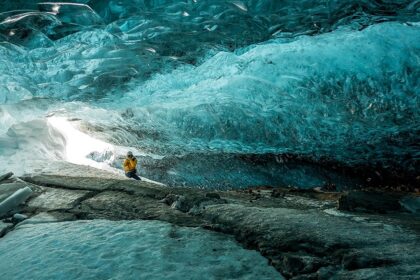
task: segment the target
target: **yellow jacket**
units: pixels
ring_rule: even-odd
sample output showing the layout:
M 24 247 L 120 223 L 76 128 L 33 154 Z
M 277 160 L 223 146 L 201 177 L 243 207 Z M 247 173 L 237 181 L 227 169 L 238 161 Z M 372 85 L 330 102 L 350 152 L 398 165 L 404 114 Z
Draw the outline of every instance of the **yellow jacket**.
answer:
M 133 158 L 129 159 L 131 158 L 126 158 L 123 165 L 125 172 L 135 171 L 136 169 L 137 163 L 137 159 L 133 157 Z

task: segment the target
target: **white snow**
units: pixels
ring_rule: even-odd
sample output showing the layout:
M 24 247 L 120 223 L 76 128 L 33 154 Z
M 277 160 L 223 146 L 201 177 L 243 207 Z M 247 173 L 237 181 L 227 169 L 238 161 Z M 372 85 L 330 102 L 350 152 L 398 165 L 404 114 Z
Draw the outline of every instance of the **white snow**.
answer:
M 85 221 L 22 225 L 5 236 L 0 242 L 0 279 L 65 279 L 282 279 L 278 272 L 257 252 L 244 249 L 230 237 L 197 228 L 184 228 L 157 221 L 117 221 L 93 220 Z

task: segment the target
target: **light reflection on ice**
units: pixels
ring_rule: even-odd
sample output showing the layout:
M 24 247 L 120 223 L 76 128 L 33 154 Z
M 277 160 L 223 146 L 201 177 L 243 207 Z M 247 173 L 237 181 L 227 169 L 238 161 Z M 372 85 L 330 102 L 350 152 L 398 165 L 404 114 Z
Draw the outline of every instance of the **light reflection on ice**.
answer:
M 57 117 L 53 116 L 48 118 L 48 124 L 62 134 L 65 140 L 65 160 L 72 163 L 86 165 L 102 169 L 110 169 L 109 162 L 115 160 L 115 147 L 112 145 L 103 141 L 96 139 L 76 129 L 69 121 L 62 117 Z M 111 155 L 107 162 L 98 162 L 88 158 L 87 156 L 93 152 L 106 153 L 111 151 Z
M 124 174 L 122 170 L 114 167 L 121 166 L 125 154 L 130 150 L 136 155 L 140 154 L 144 155 L 141 151 L 127 147 L 116 146 L 98 139 L 92 137 L 75 128 L 65 117 L 58 117 L 53 115 L 47 118 L 47 123 L 64 138 L 64 160 L 71 163 L 79 165 L 85 165 L 122 175 Z M 165 184 L 141 177 L 143 181 L 150 182 L 161 185 Z

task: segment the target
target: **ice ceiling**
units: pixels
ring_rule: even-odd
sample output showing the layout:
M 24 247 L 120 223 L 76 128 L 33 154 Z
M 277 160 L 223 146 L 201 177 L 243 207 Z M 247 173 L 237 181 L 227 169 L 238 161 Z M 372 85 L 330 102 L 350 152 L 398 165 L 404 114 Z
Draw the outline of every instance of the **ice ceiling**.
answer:
M 22 169 L 34 166 L 33 160 L 62 160 L 66 139 L 48 123 L 47 117 L 52 115 L 66 118 L 86 133 L 114 145 L 134 148 L 159 157 L 147 156 L 141 159 L 145 175 L 168 183 L 204 186 L 265 185 L 294 184 L 304 186 L 321 185 L 335 176 L 325 165 L 338 165 L 344 168 L 368 167 L 367 170 L 381 170 L 378 174 L 402 172 L 404 176 L 415 177 L 419 170 L 420 147 L 419 78 L 420 48 L 419 1 L 274 1 L 199 1 L 130 0 L 126 1 L 80 1 L 74 3 L 23 1 L 0 1 L 0 158 L 3 171 L 18 160 Z

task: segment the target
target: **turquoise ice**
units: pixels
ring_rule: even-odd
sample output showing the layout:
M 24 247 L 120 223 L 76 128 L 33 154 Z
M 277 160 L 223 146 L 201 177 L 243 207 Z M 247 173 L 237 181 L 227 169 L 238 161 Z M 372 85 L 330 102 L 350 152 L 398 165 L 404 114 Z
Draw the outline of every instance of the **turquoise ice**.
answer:
M 419 67 L 420 43 L 417 1 L 411 1 L 299 1 L 183 1 L 86 1 L 75 3 L 37 3 L 29 1 L 2 1 L 0 18 L 0 171 L 8 171 L 15 162 L 24 162 L 23 170 L 36 167 L 39 161 L 66 160 L 66 137 L 48 122 L 47 116 L 56 116 L 68 119 L 80 130 L 111 145 L 141 150 L 145 175 L 172 184 L 227 187 L 254 185 L 280 185 L 317 186 L 331 180 L 320 174 L 325 172 L 341 177 L 323 166 L 332 162 L 349 168 L 364 166 L 386 172 L 402 172 L 411 178 L 419 171 Z M 337 181 L 343 185 L 356 183 L 343 178 Z M 284 162 L 290 155 L 293 159 L 291 165 Z M 110 166 L 118 167 L 119 162 L 109 161 Z M 91 150 L 95 155 L 106 152 Z

